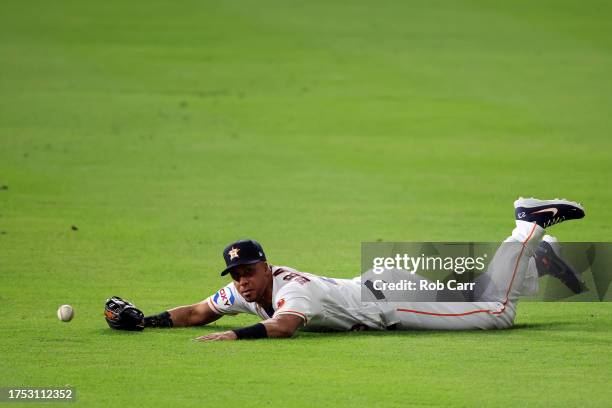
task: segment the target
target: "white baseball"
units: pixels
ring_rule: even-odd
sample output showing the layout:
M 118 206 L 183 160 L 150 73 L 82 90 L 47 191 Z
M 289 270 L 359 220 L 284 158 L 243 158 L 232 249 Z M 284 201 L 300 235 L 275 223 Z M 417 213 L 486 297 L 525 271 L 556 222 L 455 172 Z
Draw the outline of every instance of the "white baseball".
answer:
M 72 307 L 69 305 L 61 305 L 57 311 L 57 313 L 58 319 L 62 321 L 67 322 L 71 321 L 74 315 L 74 311 Z

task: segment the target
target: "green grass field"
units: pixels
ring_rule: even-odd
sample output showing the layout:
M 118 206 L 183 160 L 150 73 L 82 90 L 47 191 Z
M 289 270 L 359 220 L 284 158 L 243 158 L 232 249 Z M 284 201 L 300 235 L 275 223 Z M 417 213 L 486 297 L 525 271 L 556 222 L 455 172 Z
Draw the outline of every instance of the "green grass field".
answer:
M 513 226 L 513 200 L 519 195 L 546 197 L 564 196 L 584 203 L 588 218 L 556 227 L 553 232 L 562 240 L 609 241 L 611 236 L 612 168 L 612 4 L 601 1 L 267 2 L 146 2 L 6 1 L 0 7 L 0 386 L 75 386 L 80 406 L 355 406 L 610 406 L 612 373 L 612 308 L 609 303 L 521 303 L 515 329 L 495 332 L 416 332 L 321 334 L 300 333 L 294 339 L 251 342 L 196 343 L 191 338 L 257 321 L 253 316 L 226 318 L 209 327 L 129 333 L 111 332 L 101 315 L 105 298 L 115 294 L 131 299 L 148 314 L 199 301 L 223 285 L 221 249 L 232 240 L 248 236 L 261 241 L 272 263 L 328 276 L 349 277 L 359 274 L 361 241 L 494 241 L 506 238 Z M 74 305 L 77 317 L 69 324 L 58 322 L 54 311 L 65 302 Z

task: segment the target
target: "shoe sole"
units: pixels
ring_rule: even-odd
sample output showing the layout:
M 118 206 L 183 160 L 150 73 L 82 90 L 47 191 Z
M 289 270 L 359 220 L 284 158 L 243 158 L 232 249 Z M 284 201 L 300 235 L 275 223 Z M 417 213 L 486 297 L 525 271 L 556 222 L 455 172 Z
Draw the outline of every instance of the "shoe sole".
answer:
M 520 208 L 518 207 L 527 208 L 531 208 L 543 206 L 566 205 L 576 207 L 585 212 L 584 207 L 580 203 L 562 199 L 543 200 L 532 198 L 523 198 L 521 197 L 514 202 L 514 208 Z

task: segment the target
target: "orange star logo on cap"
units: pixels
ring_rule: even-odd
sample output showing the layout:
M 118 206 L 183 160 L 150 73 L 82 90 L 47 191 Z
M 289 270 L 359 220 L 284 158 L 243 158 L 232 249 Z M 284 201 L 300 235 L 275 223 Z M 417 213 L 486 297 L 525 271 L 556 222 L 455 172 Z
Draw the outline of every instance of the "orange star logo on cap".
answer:
M 228 255 L 230 256 L 230 260 L 232 260 L 239 257 L 238 253 L 240 250 L 241 249 L 232 247 L 230 251 L 228 251 Z

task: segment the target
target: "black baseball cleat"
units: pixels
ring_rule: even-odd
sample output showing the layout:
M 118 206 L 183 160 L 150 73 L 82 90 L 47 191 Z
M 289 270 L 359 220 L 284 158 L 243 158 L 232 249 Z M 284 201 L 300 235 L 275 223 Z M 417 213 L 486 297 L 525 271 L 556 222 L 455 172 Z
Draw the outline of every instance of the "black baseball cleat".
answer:
M 533 198 L 520 198 L 514 202 L 516 220 L 526 221 L 538 224 L 541 228 L 546 228 L 561 222 L 574 219 L 579 219 L 585 216 L 584 208 L 578 203 L 563 199 L 545 200 L 541 200 Z
M 538 276 L 540 277 L 546 275 L 550 275 L 558 279 L 574 293 L 577 294 L 582 292 L 584 288 L 584 284 L 582 281 L 580 276 L 573 267 L 562 259 L 559 252 L 549 242 L 541 241 L 534 254 Z

